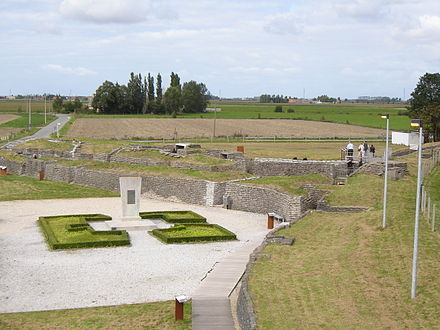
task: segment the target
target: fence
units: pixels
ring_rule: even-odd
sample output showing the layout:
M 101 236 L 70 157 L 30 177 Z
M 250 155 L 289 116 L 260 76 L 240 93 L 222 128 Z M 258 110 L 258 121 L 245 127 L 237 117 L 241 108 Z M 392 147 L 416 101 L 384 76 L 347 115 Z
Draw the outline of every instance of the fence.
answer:
M 429 186 L 425 180 L 422 186 L 421 197 L 421 211 L 430 226 L 432 231 L 436 231 L 436 230 L 439 225 L 438 219 L 440 210 L 440 204 L 438 209 L 435 201 L 431 197 L 428 189 L 424 188 Z M 423 177 L 428 176 L 433 169 L 440 164 L 440 150 L 434 148 L 429 159 L 423 161 L 422 168 Z

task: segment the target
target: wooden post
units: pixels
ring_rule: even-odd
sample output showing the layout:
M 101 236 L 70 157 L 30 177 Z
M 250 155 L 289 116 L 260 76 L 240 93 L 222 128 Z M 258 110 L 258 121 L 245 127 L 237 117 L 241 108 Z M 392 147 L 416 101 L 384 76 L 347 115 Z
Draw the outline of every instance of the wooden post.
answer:
M 435 230 L 436 213 L 436 204 L 434 204 L 433 207 L 433 211 L 432 224 L 431 222 L 432 226 L 432 232 L 436 231 Z
M 274 215 L 273 213 L 269 213 L 268 216 L 267 229 L 273 229 L 274 227 Z

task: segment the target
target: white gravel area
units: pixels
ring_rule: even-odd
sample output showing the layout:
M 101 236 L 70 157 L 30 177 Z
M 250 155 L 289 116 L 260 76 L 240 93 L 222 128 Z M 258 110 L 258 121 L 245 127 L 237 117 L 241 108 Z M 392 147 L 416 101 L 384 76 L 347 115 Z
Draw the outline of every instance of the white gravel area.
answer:
M 0 312 L 19 312 L 112 305 L 169 300 L 180 294 L 191 296 L 206 275 L 215 265 L 221 259 L 253 241 L 262 241 L 267 233 L 265 215 L 178 203 L 147 199 L 141 199 L 140 211 L 191 210 L 206 217 L 209 223 L 216 223 L 237 234 L 239 241 L 198 244 L 163 244 L 145 231 L 129 231 L 132 247 L 120 247 L 50 251 L 36 222 L 39 216 L 70 214 L 99 213 L 109 215 L 117 220 L 121 215 L 121 205 L 120 198 L 91 198 L 89 199 L 68 199 L 0 202 Z

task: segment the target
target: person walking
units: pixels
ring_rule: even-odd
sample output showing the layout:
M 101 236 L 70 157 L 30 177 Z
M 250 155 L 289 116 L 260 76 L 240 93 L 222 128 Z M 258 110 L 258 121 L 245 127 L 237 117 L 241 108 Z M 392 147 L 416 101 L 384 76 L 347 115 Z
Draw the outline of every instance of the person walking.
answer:
M 347 156 L 349 157 L 353 157 L 353 152 L 354 146 L 351 142 L 350 140 L 346 147 L 347 152 Z
M 362 161 L 362 160 L 364 157 L 365 152 L 364 148 L 364 144 L 362 143 L 361 143 L 358 148 L 359 154 L 358 153 L 360 161 Z
M 371 153 L 374 159 L 375 156 L 375 148 L 373 144 L 371 144 L 369 148 L 370 153 Z

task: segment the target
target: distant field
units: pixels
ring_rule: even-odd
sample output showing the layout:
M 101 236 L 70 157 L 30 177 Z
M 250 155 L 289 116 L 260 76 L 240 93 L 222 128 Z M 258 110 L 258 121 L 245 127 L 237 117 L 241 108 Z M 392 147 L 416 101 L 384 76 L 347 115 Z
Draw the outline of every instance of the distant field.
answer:
M 28 99 L 25 100 L 0 100 L 0 113 L 9 112 L 28 113 Z M 31 101 L 31 112 L 44 112 L 44 101 L 36 100 Z M 52 111 L 52 102 L 47 100 L 47 111 L 50 112 Z
M 385 129 L 386 122 L 378 116 L 381 113 L 390 113 L 390 128 L 396 130 L 409 130 L 410 119 L 406 114 L 405 104 L 392 105 L 348 104 L 335 105 L 323 104 L 285 104 L 281 105 L 283 112 L 274 112 L 276 104 L 265 104 L 245 102 L 224 102 L 218 103 L 214 102 L 208 105 L 212 108 L 221 108 L 222 110 L 216 114 L 217 118 L 230 119 L 300 119 L 320 121 L 328 121 L 337 123 L 348 124 Z M 133 117 L 140 118 L 144 117 L 161 118 L 170 116 L 146 115 L 86 115 L 91 118 L 96 117 Z M 184 114 L 178 115 L 178 118 L 214 118 L 215 113 Z
M 10 121 L 16 119 L 20 118 L 19 116 L 10 114 L 0 114 L 0 124 L 2 124 Z
M 163 138 L 172 139 L 177 132 L 177 138 L 209 138 L 213 135 L 214 120 L 210 119 L 152 118 L 104 118 L 80 118 L 75 121 L 67 133 L 66 137 L 105 139 L 127 139 L 135 137 L 144 138 Z M 375 137 L 384 135 L 384 131 L 380 129 L 341 124 L 298 120 L 280 120 L 242 119 L 217 119 L 216 124 L 216 136 L 276 136 L 309 137 L 323 136 L 328 137 L 343 137 L 368 136 Z

